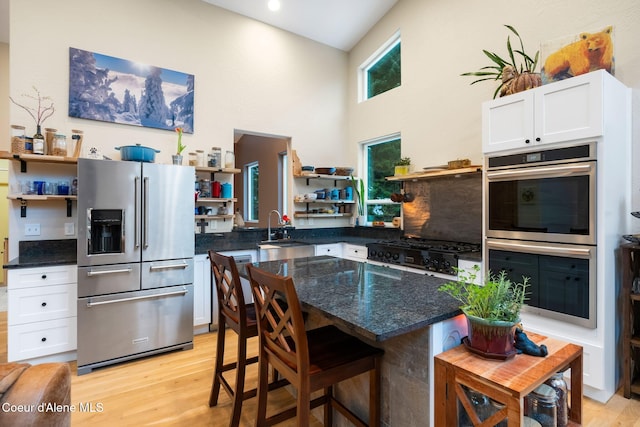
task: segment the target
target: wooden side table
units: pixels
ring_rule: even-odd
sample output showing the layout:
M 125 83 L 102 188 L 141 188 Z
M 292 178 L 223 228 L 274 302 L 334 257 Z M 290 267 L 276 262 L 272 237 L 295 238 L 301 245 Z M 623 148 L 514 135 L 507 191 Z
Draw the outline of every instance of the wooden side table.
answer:
M 524 406 L 523 398 L 555 373 L 562 370 L 571 368 L 569 425 L 580 425 L 582 421 L 583 365 L 583 351 L 581 346 L 527 332 L 528 337 L 537 344 L 545 344 L 550 352 L 545 358 L 520 354 L 507 361 L 490 360 L 475 355 L 461 345 L 435 356 L 434 364 L 435 386 L 434 406 L 435 414 L 435 425 L 445 427 L 458 426 L 458 399 L 465 408 L 475 426 L 493 426 L 507 417 L 509 427 L 523 426 Z M 504 405 L 503 408 L 482 422 L 476 413 L 464 390 L 462 384 Z

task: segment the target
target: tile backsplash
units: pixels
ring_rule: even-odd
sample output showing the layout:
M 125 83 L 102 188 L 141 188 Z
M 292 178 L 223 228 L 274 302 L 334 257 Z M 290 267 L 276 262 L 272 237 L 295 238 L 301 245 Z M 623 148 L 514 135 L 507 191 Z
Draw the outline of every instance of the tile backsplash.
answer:
M 404 183 L 405 193 L 412 193 L 416 196 L 413 202 L 403 204 L 404 226 L 404 232 L 405 236 L 476 243 L 480 243 L 482 239 L 482 172 L 447 176 L 425 180 L 409 181 Z

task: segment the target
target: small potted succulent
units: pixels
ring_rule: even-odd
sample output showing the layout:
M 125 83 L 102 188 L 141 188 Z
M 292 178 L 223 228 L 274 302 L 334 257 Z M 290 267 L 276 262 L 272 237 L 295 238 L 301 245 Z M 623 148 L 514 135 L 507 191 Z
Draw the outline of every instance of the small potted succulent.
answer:
M 486 357 L 497 359 L 506 359 L 516 355 L 515 342 L 515 329 L 520 320 L 520 311 L 526 299 L 529 278 L 524 277 L 521 283 L 512 282 L 503 271 L 496 275 L 488 273 L 483 285 L 474 284 L 480 268 L 476 265 L 472 272 L 458 271 L 458 280 L 449 282 L 441 286 L 438 290 L 448 294 L 460 302 L 460 307 L 467 319 L 469 329 L 468 335 L 463 342 L 473 352 Z
M 411 161 L 410 157 L 403 157 L 395 163 L 394 175 L 398 176 L 399 175 L 404 175 L 408 174 L 412 172 L 412 168 Z
M 493 99 L 499 94 L 502 96 L 508 95 L 540 86 L 542 84 L 540 74 L 535 72 L 538 63 L 539 55 L 539 51 L 536 52 L 533 58 L 525 52 L 523 42 L 517 31 L 510 25 L 504 26 L 516 35 L 520 43 L 520 50 L 514 50 L 511 45 L 510 37 L 507 38 L 507 43 L 508 61 L 497 54 L 483 49 L 484 53 L 494 64 L 483 67 L 478 71 L 474 72 L 467 72 L 460 75 L 465 76 L 481 77 L 470 84 L 488 80 L 502 81 L 494 93 Z M 517 57 L 522 62 L 516 62 Z

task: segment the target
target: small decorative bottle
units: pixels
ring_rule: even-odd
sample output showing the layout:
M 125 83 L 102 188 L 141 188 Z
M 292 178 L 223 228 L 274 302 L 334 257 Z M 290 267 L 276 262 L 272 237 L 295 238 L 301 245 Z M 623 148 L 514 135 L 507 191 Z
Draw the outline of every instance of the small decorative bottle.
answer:
M 44 137 L 41 132 L 41 126 L 37 124 L 37 130 L 33 137 L 33 153 L 42 155 L 46 153 L 44 151 L 45 147 L 45 141 Z

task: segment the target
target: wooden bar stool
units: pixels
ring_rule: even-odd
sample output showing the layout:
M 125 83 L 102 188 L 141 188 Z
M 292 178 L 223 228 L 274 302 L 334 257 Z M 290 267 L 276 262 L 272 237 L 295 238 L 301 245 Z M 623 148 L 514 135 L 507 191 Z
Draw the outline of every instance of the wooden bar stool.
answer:
M 291 277 L 278 276 L 247 264 L 257 316 L 260 343 L 259 360 L 258 403 L 256 426 L 270 426 L 297 415 L 297 426 L 308 427 L 312 408 L 324 405 L 324 426 L 332 425 L 332 409 L 336 409 L 356 426 L 380 426 L 380 370 L 382 350 L 371 346 L 348 334 L 342 332 L 332 325 L 305 331 L 301 306 Z M 333 385 L 339 382 L 369 371 L 370 390 L 369 397 L 369 424 L 367 424 L 333 396 Z M 270 364 L 297 389 L 297 406 L 267 418 L 268 368 Z M 311 401 L 311 393 L 321 389 L 325 390 L 321 396 Z
M 233 400 L 233 406 L 230 426 L 234 427 L 239 425 L 242 404 L 243 400 L 256 396 L 256 388 L 244 392 L 244 386 L 246 366 L 259 361 L 257 356 L 246 359 L 247 339 L 258 335 L 254 304 L 246 304 L 236 264 L 233 257 L 219 254 L 208 250 L 212 270 L 215 280 L 218 304 L 218 326 L 217 347 L 214 376 L 209 401 L 209 407 L 217 406 L 220 388 L 221 384 Z M 236 332 L 238 340 L 238 350 L 236 362 L 224 364 L 224 354 L 226 326 Z M 222 373 L 236 369 L 235 391 L 230 385 Z

